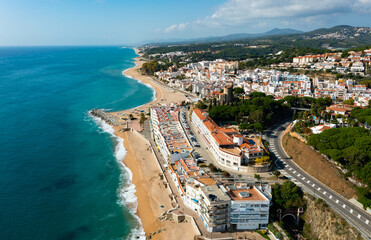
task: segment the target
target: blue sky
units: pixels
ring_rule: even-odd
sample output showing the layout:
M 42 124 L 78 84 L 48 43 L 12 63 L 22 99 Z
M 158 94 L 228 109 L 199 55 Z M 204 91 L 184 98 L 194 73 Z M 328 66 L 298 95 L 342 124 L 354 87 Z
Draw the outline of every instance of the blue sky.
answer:
M 113 45 L 136 44 L 149 40 L 166 39 L 185 39 L 190 38 L 223 35 L 233 33 L 255 33 L 264 32 L 274 28 L 292 28 L 307 31 L 322 27 L 329 27 L 341 24 L 371 27 L 371 0 L 313 0 L 309 1 L 295 0 L 153 0 L 0 0 L 0 46 L 32 45 Z

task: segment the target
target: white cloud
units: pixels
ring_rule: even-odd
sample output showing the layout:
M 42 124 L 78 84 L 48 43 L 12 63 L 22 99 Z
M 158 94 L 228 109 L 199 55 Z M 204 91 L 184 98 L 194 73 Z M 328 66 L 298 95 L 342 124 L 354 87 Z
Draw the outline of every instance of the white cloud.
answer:
M 366 14 L 371 12 L 371 0 L 311 0 L 307 1 L 297 0 L 227 0 L 224 4 L 220 5 L 212 15 L 187 23 L 175 24 L 165 29 L 164 32 L 178 31 L 182 31 L 187 28 L 199 29 L 212 28 L 227 28 L 233 26 L 237 27 L 248 24 L 254 27 L 263 25 L 268 21 L 276 21 L 283 25 L 294 26 L 299 23 L 304 24 L 310 24 L 310 20 L 326 21 L 331 17 L 353 12 Z
M 187 27 L 188 23 L 182 23 L 178 24 L 175 24 L 170 26 L 163 31 L 167 33 L 170 32 L 177 31 L 181 31 L 185 29 Z

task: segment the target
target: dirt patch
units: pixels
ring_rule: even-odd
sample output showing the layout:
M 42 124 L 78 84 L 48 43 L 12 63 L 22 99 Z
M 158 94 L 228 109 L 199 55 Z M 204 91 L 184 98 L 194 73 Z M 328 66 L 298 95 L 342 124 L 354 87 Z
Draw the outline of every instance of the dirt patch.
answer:
M 299 165 L 302 169 L 321 182 L 326 185 L 330 188 L 338 193 L 343 196 L 346 194 L 346 198 L 350 199 L 351 198 L 356 197 L 356 192 L 353 184 L 345 180 L 342 176 L 343 174 L 337 168 L 318 152 L 314 150 L 304 143 L 293 137 L 285 135 L 283 138 L 282 144 L 285 150 L 292 158 L 295 163 Z

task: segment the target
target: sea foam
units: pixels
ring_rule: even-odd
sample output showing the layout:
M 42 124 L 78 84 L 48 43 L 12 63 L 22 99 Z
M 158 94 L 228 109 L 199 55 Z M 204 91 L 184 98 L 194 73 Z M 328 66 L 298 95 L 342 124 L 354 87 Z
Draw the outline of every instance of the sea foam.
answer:
M 143 229 L 141 220 L 136 214 L 138 205 L 137 198 L 135 194 L 135 186 L 132 182 L 132 177 L 133 175 L 131 171 L 123 162 L 125 158 L 127 151 L 123 145 L 124 140 L 114 134 L 114 130 L 111 126 L 101 119 L 90 115 L 100 128 L 102 132 L 110 134 L 116 141 L 114 155 L 117 161 L 121 171 L 120 178 L 120 186 L 117 192 L 119 199 L 119 204 L 124 207 L 127 207 L 132 215 L 135 219 L 137 223 L 137 227 L 134 229 L 132 229 L 128 239 L 142 240 L 146 240 L 144 229 Z
M 127 70 L 124 70 L 123 72 L 122 70 L 122 75 L 123 75 L 128 78 L 132 79 L 143 85 L 147 86 L 149 88 L 153 91 L 153 95 L 151 101 L 151 102 L 157 99 L 157 95 L 156 91 L 153 87 L 152 85 L 145 83 L 142 82 L 142 81 L 131 76 L 126 74 L 125 72 Z

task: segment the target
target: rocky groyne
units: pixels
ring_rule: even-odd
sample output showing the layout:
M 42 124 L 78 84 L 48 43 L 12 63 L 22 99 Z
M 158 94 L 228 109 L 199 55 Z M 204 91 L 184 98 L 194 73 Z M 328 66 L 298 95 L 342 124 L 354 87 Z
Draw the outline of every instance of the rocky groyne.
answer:
M 121 122 L 120 124 L 119 118 L 116 117 L 111 114 L 107 113 L 100 109 L 94 109 L 90 111 L 90 114 L 95 117 L 97 117 L 101 119 L 107 123 L 108 124 L 112 126 L 117 126 L 122 124 Z

